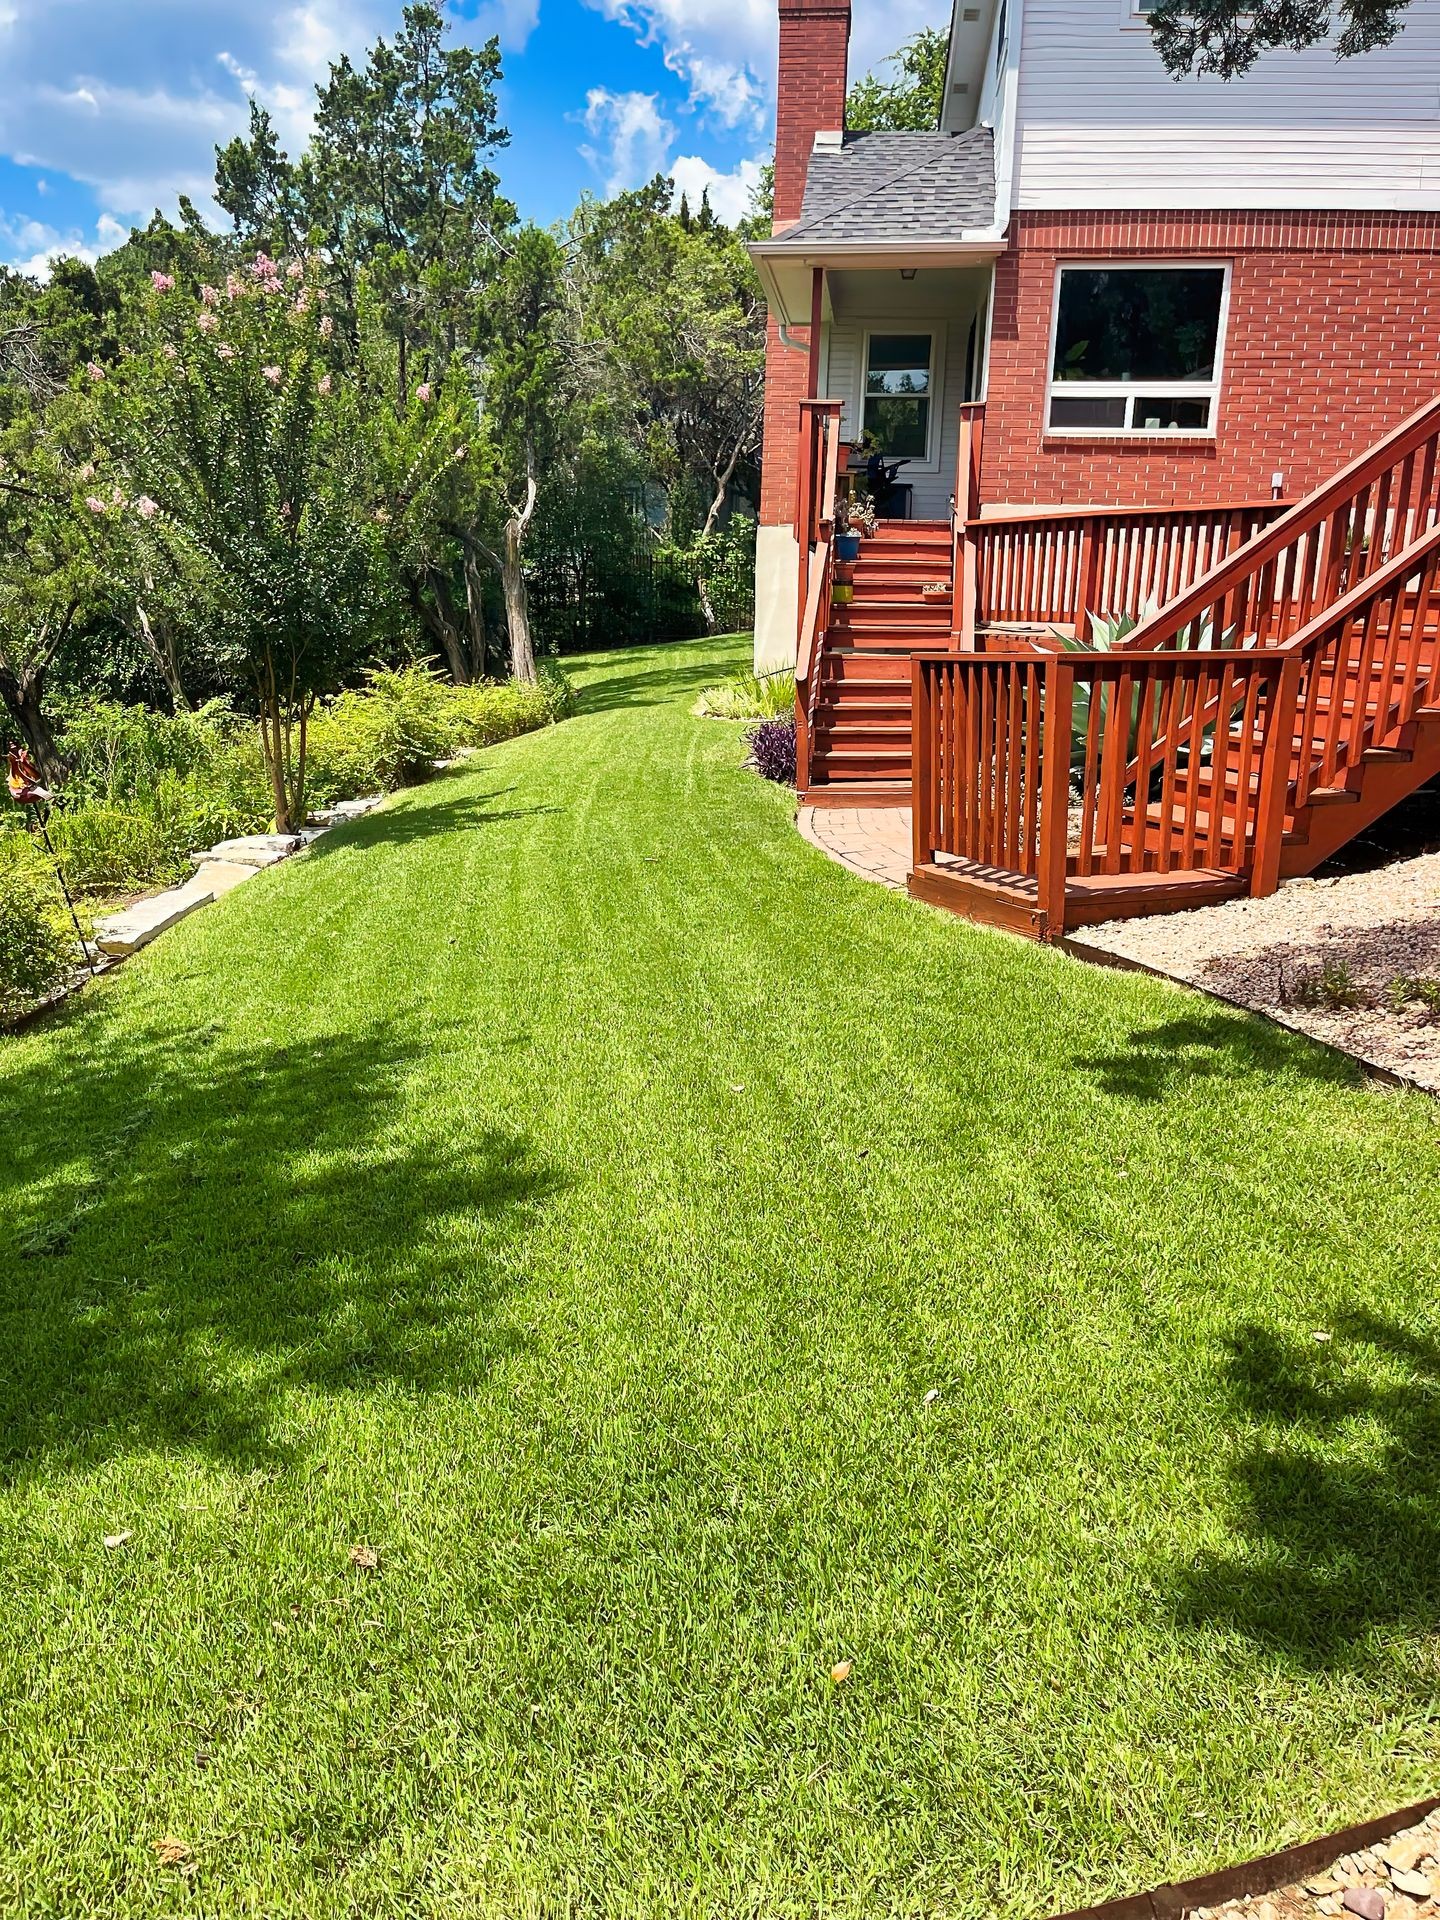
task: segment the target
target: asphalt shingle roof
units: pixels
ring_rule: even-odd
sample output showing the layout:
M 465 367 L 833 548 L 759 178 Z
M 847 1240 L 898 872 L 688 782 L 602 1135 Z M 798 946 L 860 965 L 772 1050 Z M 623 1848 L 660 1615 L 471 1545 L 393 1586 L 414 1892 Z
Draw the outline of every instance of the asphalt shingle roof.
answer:
M 776 244 L 843 242 L 947 241 L 967 230 L 990 227 L 994 218 L 995 186 L 992 132 L 983 127 L 956 134 L 937 132 L 848 132 L 840 151 L 815 151 L 810 156 L 800 219 L 776 238 Z

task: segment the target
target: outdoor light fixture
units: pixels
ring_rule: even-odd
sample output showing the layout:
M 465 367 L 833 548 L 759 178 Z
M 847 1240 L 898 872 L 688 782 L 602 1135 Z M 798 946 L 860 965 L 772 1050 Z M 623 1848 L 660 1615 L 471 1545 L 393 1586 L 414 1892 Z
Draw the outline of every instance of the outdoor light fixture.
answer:
M 900 268 L 900 277 L 905 281 L 911 281 L 915 278 L 917 270 L 915 267 Z

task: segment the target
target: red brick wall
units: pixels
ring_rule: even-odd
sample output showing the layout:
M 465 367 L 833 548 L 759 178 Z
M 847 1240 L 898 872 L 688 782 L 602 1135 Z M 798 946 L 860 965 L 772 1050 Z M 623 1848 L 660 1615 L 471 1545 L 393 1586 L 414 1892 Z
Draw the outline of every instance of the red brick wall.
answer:
M 1283 471 L 1289 498 L 1309 490 L 1440 389 L 1440 214 L 1265 213 L 1023 213 L 1014 215 L 1010 248 L 997 265 L 983 450 L 982 497 L 986 502 L 1140 504 L 1269 497 L 1272 472 Z M 1044 425 L 1055 270 L 1060 262 L 1148 255 L 1232 262 L 1229 314 L 1214 441 L 1047 435 Z
M 776 124 L 774 230 L 779 231 L 799 217 L 808 163 L 816 131 L 843 128 L 851 13 L 849 0 L 779 0 L 779 53 Z M 793 519 L 799 401 L 807 396 L 807 355 L 782 347 L 773 318 L 768 332 L 760 520 L 767 525 L 785 524 Z M 808 328 L 791 336 L 802 342 L 808 339 Z

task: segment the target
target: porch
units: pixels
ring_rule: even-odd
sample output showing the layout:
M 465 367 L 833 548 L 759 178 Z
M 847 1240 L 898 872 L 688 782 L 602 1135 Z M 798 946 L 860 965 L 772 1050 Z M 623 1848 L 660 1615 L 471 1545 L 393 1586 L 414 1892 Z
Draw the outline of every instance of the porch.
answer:
M 953 522 L 930 531 L 932 565 L 949 548 L 946 590 L 904 608 L 885 585 L 888 611 L 867 619 L 858 581 L 849 607 L 834 605 L 833 506 L 841 455 L 842 402 L 804 403 L 796 534 L 804 572 L 796 666 L 801 800 L 844 808 L 912 806 L 911 893 L 954 910 L 1047 940 L 1087 923 L 1273 892 L 1283 875 L 1304 873 L 1440 769 L 1440 400 L 1421 410 L 1301 502 L 1245 501 L 1204 506 L 982 510 L 977 483 L 984 408 L 968 403 L 959 410 Z M 1142 615 L 1134 631 L 1098 649 L 1076 645 L 1093 613 Z M 880 592 L 897 529 L 875 540 Z

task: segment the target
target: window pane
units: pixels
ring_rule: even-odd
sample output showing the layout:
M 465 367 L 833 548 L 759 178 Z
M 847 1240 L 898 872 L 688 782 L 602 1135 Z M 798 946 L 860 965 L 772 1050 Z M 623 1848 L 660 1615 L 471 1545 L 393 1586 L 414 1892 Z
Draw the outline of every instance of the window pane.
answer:
M 1119 429 L 1125 427 L 1128 402 L 1125 398 L 1085 398 L 1068 396 L 1051 400 L 1049 424 L 1056 428 L 1083 429 Z
M 872 335 L 869 343 L 866 382 L 867 395 L 928 393 L 932 340 L 930 335 Z
M 1221 267 L 1114 269 L 1064 268 L 1061 275 L 1053 377 L 1058 381 L 1208 381 L 1214 378 L 1224 271 Z
M 866 433 L 872 437 L 879 452 L 890 458 L 924 459 L 927 450 L 929 398 L 895 397 L 868 397 L 865 404 L 864 426 Z
M 1141 394 L 1134 399 L 1133 423 L 1137 431 L 1174 429 L 1189 430 L 1206 429 L 1209 423 L 1210 400 L 1178 396 L 1154 397 Z

